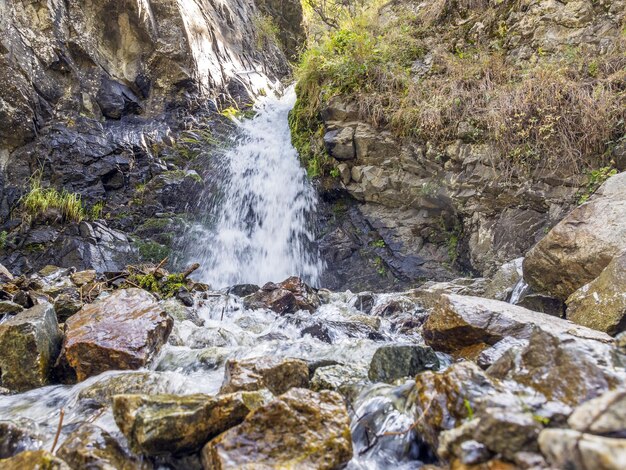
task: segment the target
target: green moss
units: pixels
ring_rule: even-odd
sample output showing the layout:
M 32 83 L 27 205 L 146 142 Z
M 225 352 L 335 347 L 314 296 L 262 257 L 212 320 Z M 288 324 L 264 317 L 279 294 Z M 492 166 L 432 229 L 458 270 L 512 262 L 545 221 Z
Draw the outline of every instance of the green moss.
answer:
M 616 175 L 619 171 L 609 166 L 605 166 L 587 173 L 588 180 L 587 184 L 583 191 L 578 196 L 578 205 L 582 204 L 588 201 L 589 199 L 606 180 L 612 176 Z
M 155 293 L 164 298 L 168 298 L 174 296 L 181 288 L 186 287 L 187 282 L 183 276 L 183 274 L 171 274 L 159 280 L 152 272 L 148 274 L 134 274 L 128 277 L 129 285 L 136 285 L 150 292 Z
M 370 246 L 377 248 L 385 248 L 386 246 L 386 245 L 383 239 L 380 239 L 370 242 Z
M 4 249 L 4 248 L 6 245 L 8 235 L 7 231 L 4 231 L 0 232 L 0 250 Z
M 152 262 L 157 263 L 169 256 L 170 252 L 170 248 L 168 247 L 152 241 L 135 240 L 134 244 L 138 250 L 140 256 L 143 260 Z

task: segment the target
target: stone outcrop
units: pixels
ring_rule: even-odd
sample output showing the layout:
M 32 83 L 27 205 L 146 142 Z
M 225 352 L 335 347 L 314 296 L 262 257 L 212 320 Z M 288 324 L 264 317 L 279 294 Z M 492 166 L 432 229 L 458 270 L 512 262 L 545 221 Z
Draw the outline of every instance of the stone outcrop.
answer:
M 615 335 L 626 329 L 626 251 L 614 258 L 600 274 L 597 278 L 577 290 L 569 296 L 566 302 L 567 306 L 567 319 L 579 324 Z
M 334 392 L 325 391 L 318 393 L 302 389 L 293 389 L 254 411 L 239 425 L 225 432 L 211 441 L 203 448 L 202 457 L 205 470 L 216 470 L 236 467 L 241 468 L 265 467 L 270 468 L 287 468 L 291 467 L 324 469 L 329 470 L 344 466 L 352 458 L 352 446 L 348 417 L 342 397 Z
M 22 391 L 48 384 L 51 367 L 58 356 L 62 339 L 54 309 L 50 304 L 44 303 L 21 312 L 4 322 L 0 326 L 0 369 L 2 373 L 0 385 L 11 390 Z
M 85 306 L 76 314 L 68 319 L 65 325 L 65 337 L 62 354 L 69 365 L 76 373 L 77 379 L 81 381 L 88 377 L 110 370 L 137 369 L 146 365 L 165 343 L 173 325 L 173 321 L 162 309 L 151 294 L 143 290 L 131 288 L 118 290 L 102 300 Z
M 174 395 L 117 395 L 113 397 L 113 410 L 116 423 L 134 450 L 150 455 L 163 455 L 197 451 L 209 440 L 243 421 L 251 411 L 264 405 L 268 400 L 268 393 L 256 392 L 240 392 L 235 394 L 216 397 L 201 395 L 178 396 Z
M 312 313 L 320 304 L 320 300 L 316 292 L 299 278 L 294 276 L 289 278 L 279 284 L 268 283 L 256 292 L 245 297 L 244 303 L 247 308 L 268 308 L 280 314 L 293 313 L 299 310 L 306 310 Z
M 526 256 L 523 266 L 525 280 L 537 291 L 547 293 L 564 301 L 575 291 L 599 276 L 615 256 L 626 249 L 626 172 L 611 176 L 588 202 L 576 208 L 549 232 Z

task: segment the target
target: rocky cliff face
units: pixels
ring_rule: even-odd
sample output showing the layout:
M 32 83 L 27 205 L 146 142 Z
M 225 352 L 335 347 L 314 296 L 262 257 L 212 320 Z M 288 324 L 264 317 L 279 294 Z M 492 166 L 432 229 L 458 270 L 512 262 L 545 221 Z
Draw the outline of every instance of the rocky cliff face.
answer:
M 552 70 L 583 86 L 596 80 L 598 64 L 615 60 L 616 71 L 623 67 L 625 3 L 619 0 L 598 2 L 525 1 L 515 5 L 484 1 L 394 2 L 381 10 L 373 35 L 389 35 L 402 24 L 408 57 L 419 56 L 406 66 L 406 88 L 390 92 L 394 66 L 383 53 L 369 61 L 365 75 L 350 75 L 359 85 L 357 92 L 336 92 L 348 88 L 346 77 L 322 88 L 320 113 L 324 146 L 332 158 L 333 176 L 325 180 L 326 198 L 335 209 L 330 215 L 323 249 L 336 273 L 328 283 L 335 286 L 352 285 L 354 271 L 371 273 L 358 288 L 376 284 L 376 270 L 383 285 L 410 285 L 424 277 L 444 279 L 460 271 L 490 275 L 504 262 L 523 255 L 589 193 L 590 169 L 609 164 L 621 171 L 626 169 L 624 127 L 617 122 L 597 152 L 581 158 L 588 133 L 579 133 L 574 124 L 567 124 L 579 159 L 576 163 L 560 151 L 563 139 L 551 146 L 558 156 L 542 143 L 556 135 L 553 125 L 541 120 L 542 106 L 551 106 L 545 97 L 508 117 L 505 110 L 519 105 L 497 97 L 508 96 L 512 102 L 525 96 L 543 96 L 549 80 L 539 80 L 526 91 L 510 92 L 534 74 Z M 330 45 L 369 58 L 360 48 L 363 38 L 340 31 Z M 403 114 L 409 95 L 431 83 L 432 89 Z M 503 113 L 502 120 L 481 122 L 480 102 L 492 113 Z M 532 151 L 533 127 L 539 120 L 544 127 L 536 149 Z M 497 63 L 514 72 L 512 78 L 499 84 Z M 349 209 L 337 214 L 337 196 L 346 193 Z M 575 92 L 556 86 L 554 93 L 566 96 L 569 103 L 575 102 Z M 396 52 L 400 46 L 377 39 L 367 39 Z M 623 76 L 609 74 L 617 87 L 623 84 Z M 525 139 L 515 148 L 510 141 L 523 135 Z M 376 82 L 377 74 L 390 74 L 386 81 Z M 585 71 L 581 78 L 572 71 L 578 68 Z M 556 112 L 555 122 L 568 120 Z M 441 92 L 440 101 L 427 99 Z M 489 63 L 483 76 L 480 63 Z M 381 60 L 388 68 L 376 69 Z M 300 99 L 307 99 L 301 87 Z
M 90 245 L 113 240 L 124 256 L 132 251 L 125 233 L 112 232 L 96 237 L 93 231 L 110 232 L 111 227 L 128 233 L 147 220 L 161 232 L 172 232 L 164 228 L 181 224 L 179 219 L 152 220 L 159 214 L 180 212 L 189 202 L 200 178 L 192 169 L 201 144 L 209 143 L 213 134 L 228 124 L 216 111 L 249 105 L 254 97 L 280 85 L 279 80 L 290 72 L 284 50 L 291 51 L 301 32 L 302 11 L 299 2 L 265 2 L 205 0 L 41 1 L 25 2 L 7 0 L 0 4 L 0 105 L 0 211 L 3 260 L 18 271 L 47 262 L 85 266 L 91 263 L 86 253 L 94 250 L 79 240 L 90 239 Z M 93 219 L 109 217 L 98 226 L 83 220 L 81 228 L 24 220 L 17 203 L 28 188 L 28 180 L 39 171 L 42 186 L 79 194 L 86 209 L 104 207 Z M 284 8 L 289 8 L 290 25 L 282 25 L 283 36 L 274 38 L 272 26 Z M 158 251 L 168 243 L 163 240 L 148 240 L 147 252 Z M 95 267 L 104 269 L 108 265 L 100 263 Z M 43 217 L 56 220 L 54 213 Z

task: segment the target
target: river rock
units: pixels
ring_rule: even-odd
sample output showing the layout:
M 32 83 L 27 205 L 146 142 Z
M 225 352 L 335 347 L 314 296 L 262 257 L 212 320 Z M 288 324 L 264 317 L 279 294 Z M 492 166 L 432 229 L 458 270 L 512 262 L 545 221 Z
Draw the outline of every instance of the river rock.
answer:
M 398 379 L 416 375 L 426 370 L 437 370 L 439 367 L 439 360 L 432 348 L 424 346 L 412 345 L 392 345 L 388 346 L 384 346 L 376 350 L 370 364 L 368 375 L 369 379 L 374 382 L 380 382 L 391 383 Z
M 96 279 L 96 270 L 85 270 L 70 274 L 70 278 L 76 286 L 81 287 L 92 282 Z
M 536 245 L 528 253 L 523 264 L 524 278 L 537 292 L 544 292 L 562 300 L 566 299 L 575 291 L 598 277 L 613 258 L 626 248 L 626 172 L 611 177 L 603 184 L 590 201 L 576 208 L 559 223 Z
M 78 397 L 82 402 L 88 402 L 91 408 L 98 408 L 110 405 L 113 395 L 130 394 L 162 394 L 167 392 L 174 385 L 171 379 L 167 374 L 151 371 L 141 371 L 143 372 L 106 373 L 97 378 L 99 379 L 80 391 Z
M 268 308 L 280 314 L 293 313 L 299 310 L 305 310 L 312 312 L 318 308 L 321 304 L 319 297 L 315 291 L 298 277 L 291 277 L 286 280 L 278 284 L 268 283 L 255 293 L 246 297 L 243 302 L 246 308 L 256 309 L 261 308 Z
M 585 470 L 589 469 L 608 470 L 622 470 L 626 461 L 626 439 L 618 439 L 598 436 L 568 429 L 544 429 L 539 436 L 539 446 L 548 463 L 557 468 L 572 470 Z
M 73 469 L 148 470 L 154 468 L 150 462 L 136 457 L 123 448 L 118 441 L 107 432 L 95 425 L 88 423 L 82 423 L 79 428 L 67 437 L 55 453 Z
M 477 357 L 476 362 L 481 368 L 486 369 L 493 364 L 512 348 L 519 347 L 524 347 L 528 344 L 527 340 L 519 339 L 507 336 L 490 347 L 481 351 Z
M 172 453 L 194 452 L 215 436 L 242 422 L 249 412 L 265 404 L 271 394 L 260 392 L 238 392 L 238 393 L 214 397 L 206 395 L 117 395 L 113 397 L 113 411 L 116 423 L 129 442 L 133 449 L 150 455 L 158 455 Z
M 487 284 L 483 295 L 484 297 L 502 301 L 508 301 L 515 287 L 522 278 L 522 268 L 523 258 L 517 258 L 502 265 L 491 278 Z
M 579 324 L 615 335 L 626 329 L 626 251 L 613 259 L 597 278 L 574 292 L 567 300 L 567 319 Z
M 53 307 L 49 304 L 41 304 L 19 313 L 0 325 L 0 355 L 1 385 L 12 390 L 21 391 L 43 386 L 48 384 L 50 369 L 58 355 L 62 338 Z
M 6 315 L 12 315 L 21 312 L 25 308 L 20 305 L 14 302 L 7 300 L 2 300 L 0 303 L 0 318 Z
M 291 388 L 307 388 L 309 384 L 309 368 L 305 361 L 298 359 L 281 359 L 273 357 L 253 358 L 255 359 L 233 360 L 227 360 L 225 367 L 225 378 L 220 390 L 221 394 L 239 391 L 252 391 L 266 388 L 276 395 L 282 394 Z
M 596 341 L 566 340 L 540 328 L 532 332 L 526 348 L 514 348 L 508 351 L 486 371 L 490 376 L 502 379 L 511 379 L 535 389 L 551 400 L 558 400 L 569 405 L 577 405 L 597 396 L 608 390 L 625 383 L 624 370 L 615 358 L 616 350 L 610 345 Z
M 484 396 L 501 391 L 501 386 L 495 381 L 491 379 L 476 365 L 470 362 L 461 362 L 453 364 L 442 372 L 438 373 L 427 371 L 417 375 L 414 386 L 410 395 L 410 401 L 415 404 L 416 415 L 415 428 L 422 438 L 435 450 L 438 446 L 439 434 L 443 431 L 455 428 L 468 418 L 472 418 L 480 399 Z
M 0 467 L 4 470 L 72 470 L 64 461 L 45 450 L 37 450 L 35 451 L 28 451 L 22 452 L 11 458 L 0 460 Z
M 79 381 L 108 370 L 118 370 L 137 369 L 146 365 L 166 341 L 172 329 L 173 321 L 162 309 L 151 294 L 141 289 L 120 289 L 102 300 L 85 306 L 66 322 L 65 330 L 64 355 L 68 363 L 75 371 Z
M 352 458 L 352 446 L 349 423 L 349 417 L 342 398 L 339 394 L 328 391 L 318 393 L 303 389 L 293 389 L 249 414 L 243 423 L 225 432 L 211 441 L 203 448 L 202 457 L 205 470 L 213 470 L 231 468 L 295 468 L 329 470 L 343 467 Z
M 54 301 L 54 307 L 58 321 L 62 323 L 77 312 L 84 306 L 80 298 L 80 293 L 75 289 L 73 289 L 59 294 Z
M 0 459 L 10 458 L 22 452 L 30 450 L 39 450 L 42 445 L 43 437 L 39 435 L 37 428 L 37 424 L 33 421 L 23 418 L 8 421 L 0 421 Z
M 474 434 L 474 438 L 485 445 L 493 452 L 502 455 L 506 460 L 514 461 L 517 453 L 522 451 L 535 452 L 539 451 L 537 440 L 540 432 L 543 427 L 531 414 L 506 410 L 499 408 L 488 408 L 480 414 L 480 419 Z
M 427 344 L 438 350 L 466 357 L 474 354 L 477 347 L 488 348 L 506 337 L 527 340 L 535 330 L 549 331 L 563 339 L 583 342 L 612 343 L 612 338 L 606 334 L 545 314 L 531 311 L 521 307 L 490 299 L 450 294 L 441 296 L 423 327 L 423 334 Z
M 4 265 L 0 264 L 0 284 L 12 281 L 14 279 L 12 274 L 11 273 Z
M 312 390 L 317 391 L 328 390 L 338 392 L 350 403 L 354 403 L 359 393 L 368 382 L 367 372 L 365 369 L 347 365 L 337 364 L 316 368 L 310 384 Z
M 594 399 L 587 401 L 574 410 L 568 419 L 568 424 L 571 428 L 581 432 L 602 435 L 609 435 L 616 437 L 626 438 L 626 389 L 621 389 L 608 392 Z

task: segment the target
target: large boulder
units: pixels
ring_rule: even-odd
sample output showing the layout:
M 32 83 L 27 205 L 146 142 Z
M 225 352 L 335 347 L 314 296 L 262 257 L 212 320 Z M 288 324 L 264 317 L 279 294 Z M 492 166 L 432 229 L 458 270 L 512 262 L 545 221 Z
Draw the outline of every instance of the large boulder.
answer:
M 603 470 L 622 470 L 626 461 L 626 439 L 617 439 L 592 435 L 569 429 L 544 429 L 539 436 L 539 445 L 544 456 L 553 467 L 571 470 L 599 469 Z
M 602 435 L 609 435 L 622 437 L 626 437 L 626 389 L 621 389 L 608 392 L 594 399 L 587 401 L 577 408 L 574 411 L 568 418 L 568 424 L 571 428 L 581 432 Z
M 157 455 L 198 451 L 209 440 L 230 428 L 241 423 L 249 413 L 267 402 L 268 393 L 256 392 L 239 392 L 239 393 L 215 397 L 200 394 L 183 396 L 175 395 L 116 395 L 113 399 L 113 411 L 116 423 L 134 450 L 150 455 Z
M 626 172 L 610 177 L 588 202 L 576 208 L 558 224 L 536 245 L 528 253 L 523 264 L 524 278 L 537 292 L 544 292 L 562 300 L 567 299 L 572 293 L 597 277 L 618 253 L 626 249 Z
M 567 319 L 579 324 L 615 335 L 626 329 L 626 251 L 613 259 L 597 278 L 574 292 L 567 300 Z
M 121 289 L 102 300 L 85 306 L 77 313 L 68 319 L 65 325 L 64 357 L 71 368 L 75 370 L 78 381 L 108 370 L 120 370 L 137 369 L 146 365 L 160 349 L 171 332 L 173 321 L 158 304 L 152 295 L 142 289 Z
M 348 415 L 342 397 L 337 393 L 326 391 L 318 393 L 303 389 L 293 389 L 253 412 L 239 425 L 225 432 L 211 441 L 203 448 L 202 457 L 205 470 L 220 470 L 230 468 L 313 468 L 323 470 L 341 468 L 352 458 L 352 446 Z
M 153 468 L 150 462 L 139 458 L 131 454 L 115 439 L 107 432 L 95 425 L 88 423 L 84 423 L 75 431 L 67 437 L 56 453 L 65 462 L 74 469 L 88 468 L 92 469 L 149 470 Z
M 54 309 L 50 304 L 44 303 L 21 312 L 0 325 L 0 369 L 2 373 L 0 386 L 17 391 L 22 391 L 48 384 L 50 370 L 59 353 L 62 339 Z
M 307 363 L 299 359 L 282 359 L 270 357 L 263 357 L 254 359 L 234 360 L 228 360 L 225 367 L 225 378 L 219 393 L 230 393 L 238 391 L 252 391 L 266 388 L 276 395 L 284 393 L 291 388 L 307 388 L 309 384 L 309 369 Z
M 610 345 L 596 341 L 568 340 L 544 330 L 536 329 L 531 335 L 525 348 L 513 348 L 508 351 L 486 371 L 490 376 L 502 379 L 511 379 L 536 390 L 549 399 L 560 401 L 569 405 L 577 405 L 624 384 L 626 379 L 623 367 L 617 358 L 617 350 Z
M 612 343 L 612 338 L 606 334 L 539 312 L 534 312 L 518 306 L 495 300 L 450 294 L 441 296 L 423 327 L 423 334 L 427 344 L 438 350 L 466 357 L 473 356 L 476 352 L 493 345 L 508 337 L 524 340 L 529 339 L 532 333 L 537 329 L 555 334 L 561 338 L 573 341 L 605 344 Z

